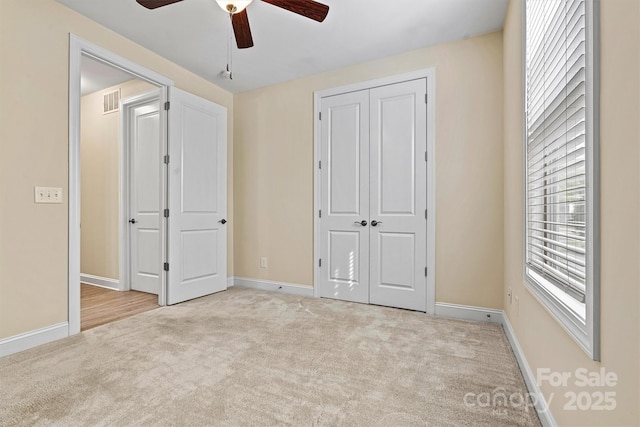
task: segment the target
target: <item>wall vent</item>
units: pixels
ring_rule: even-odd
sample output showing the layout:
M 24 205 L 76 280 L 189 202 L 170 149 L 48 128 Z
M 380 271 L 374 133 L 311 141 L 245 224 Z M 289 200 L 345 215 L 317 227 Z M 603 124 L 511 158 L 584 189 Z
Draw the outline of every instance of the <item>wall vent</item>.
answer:
M 115 90 L 115 91 L 104 94 L 103 114 L 113 113 L 119 111 L 120 93 L 120 89 Z

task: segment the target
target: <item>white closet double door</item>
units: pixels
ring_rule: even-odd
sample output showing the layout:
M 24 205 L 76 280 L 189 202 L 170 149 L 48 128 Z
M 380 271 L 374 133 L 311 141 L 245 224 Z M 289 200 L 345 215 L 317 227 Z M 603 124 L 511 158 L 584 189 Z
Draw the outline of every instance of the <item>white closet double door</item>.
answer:
M 426 190 L 426 79 L 420 79 L 370 89 L 321 98 L 321 198 L 320 229 L 321 249 L 319 292 L 321 297 L 426 311 Z

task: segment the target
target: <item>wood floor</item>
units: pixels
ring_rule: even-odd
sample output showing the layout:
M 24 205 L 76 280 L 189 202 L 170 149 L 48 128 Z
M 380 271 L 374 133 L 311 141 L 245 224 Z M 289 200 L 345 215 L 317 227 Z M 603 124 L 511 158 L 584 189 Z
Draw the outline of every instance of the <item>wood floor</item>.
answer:
M 158 308 L 158 299 L 157 295 L 134 291 L 117 291 L 81 283 L 81 331 L 131 316 L 140 313 Z

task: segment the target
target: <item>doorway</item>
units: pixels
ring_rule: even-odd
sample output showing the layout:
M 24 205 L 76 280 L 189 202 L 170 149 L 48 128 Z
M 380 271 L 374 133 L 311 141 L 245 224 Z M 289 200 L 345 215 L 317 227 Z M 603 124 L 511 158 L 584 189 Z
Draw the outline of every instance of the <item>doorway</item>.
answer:
M 70 35 L 69 134 L 69 292 L 69 336 L 81 331 L 81 292 L 80 279 L 82 271 L 80 251 L 82 240 L 81 224 L 82 216 L 82 180 L 81 131 L 82 62 L 88 59 L 112 70 L 118 70 L 130 79 L 134 79 L 145 86 L 144 92 L 155 87 L 160 105 L 164 105 L 168 97 L 168 88 L 174 82 L 154 72 L 75 36 Z M 158 158 L 166 153 L 167 129 L 166 111 L 160 108 L 157 129 L 159 149 Z M 156 191 L 158 202 L 157 213 L 161 211 L 166 202 L 166 171 L 161 167 L 158 178 L 159 185 Z M 157 259 L 158 269 L 166 254 L 165 226 L 164 222 L 158 229 L 159 241 Z M 123 266 L 121 262 L 117 269 L 118 280 L 111 281 L 105 286 L 124 290 L 131 285 L 120 281 L 123 276 L 120 271 Z M 159 274 L 160 282 L 156 304 L 164 305 L 166 300 L 165 283 L 165 274 Z M 119 104 L 121 93 L 104 98 L 104 106 L 105 110 Z M 116 246 L 120 249 L 122 234 L 126 232 L 123 227 L 118 226 Z M 118 264 L 125 252 L 121 250 L 116 256 L 116 262 L 111 262 L 111 272 L 114 264 Z M 126 180 L 121 180 L 115 186 L 120 192 L 119 199 L 126 193 L 120 189 Z M 123 215 L 119 211 L 116 223 L 120 225 Z M 118 156 L 118 164 L 123 165 L 122 156 Z M 119 206 L 129 205 L 119 200 Z
M 124 283 L 123 289 L 160 295 L 162 267 L 160 229 L 162 225 L 160 202 L 162 166 L 160 132 L 160 109 L 159 92 L 155 90 L 122 100 L 121 127 L 122 178 L 121 191 L 120 245 L 121 255 L 120 275 Z
M 433 111 L 433 70 L 424 71 L 328 90 L 316 93 L 316 149 L 315 200 L 316 204 L 315 235 L 317 260 L 314 283 L 316 296 L 409 309 L 430 313 L 434 312 L 435 242 Z
M 157 86 L 139 79 L 134 75 L 85 55 L 81 56 L 80 137 L 80 187 L 81 243 L 80 247 L 81 331 L 93 327 L 158 307 L 161 280 L 160 201 L 161 184 L 160 93 Z
M 159 122 L 160 150 L 156 166 L 160 164 L 159 187 L 156 191 L 158 206 L 149 213 L 157 218 L 161 212 L 160 220 L 154 225 L 140 225 L 147 231 L 152 230 L 157 237 L 151 246 L 147 236 L 137 235 L 137 245 L 147 248 L 137 260 L 137 275 L 160 271 L 159 305 L 174 304 L 224 290 L 227 285 L 226 266 L 227 216 L 227 164 L 227 108 L 211 101 L 173 87 L 173 82 L 165 77 L 71 34 L 70 39 L 69 70 L 70 76 L 69 97 L 69 335 L 80 333 L 80 230 L 81 208 L 80 126 L 81 60 L 86 56 L 130 74 L 159 88 L 159 107 L 153 111 L 154 119 L 147 123 Z M 122 223 L 136 225 L 142 212 L 138 209 L 135 215 L 121 215 Z M 149 118 L 149 111 L 143 111 L 148 105 L 142 105 L 141 110 L 131 109 L 140 118 Z M 133 197 L 138 202 L 144 201 L 154 204 L 156 199 L 149 199 L 145 197 Z M 159 241 L 159 249 L 154 249 Z

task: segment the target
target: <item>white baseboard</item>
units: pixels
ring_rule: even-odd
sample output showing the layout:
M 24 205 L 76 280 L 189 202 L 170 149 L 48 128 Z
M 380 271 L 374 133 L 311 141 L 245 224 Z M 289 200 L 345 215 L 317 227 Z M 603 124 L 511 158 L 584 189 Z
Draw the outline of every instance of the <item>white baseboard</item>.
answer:
M 120 284 L 119 280 L 110 278 L 101 277 L 83 273 L 80 273 L 80 281 L 83 283 L 110 289 L 115 290 L 120 290 Z
M 444 303 L 435 303 L 435 315 L 437 316 L 476 321 L 482 321 L 501 324 L 503 323 L 504 311 L 495 309 L 454 304 Z
M 529 392 L 537 397 L 536 402 L 536 409 L 541 422 L 544 427 L 556 427 L 557 423 L 548 407 L 539 387 L 535 376 L 528 363 L 507 315 L 503 310 L 444 303 L 435 303 L 435 315 L 440 316 L 465 320 L 482 321 L 501 324 L 513 351 Z M 67 337 L 69 333 L 68 322 L 64 322 L 0 340 L 0 358 L 15 353 L 43 344 Z M 294 284 L 239 277 L 227 277 L 227 287 L 237 286 L 261 290 L 272 291 L 308 297 L 314 297 L 313 288 Z M 106 279 L 112 282 L 118 282 L 111 279 Z M 91 278 L 96 276 L 83 275 Z M 96 284 L 98 286 L 113 287 Z
M 507 315 L 503 310 L 490 309 L 478 307 L 444 303 L 436 303 L 435 312 L 436 316 L 440 316 L 465 320 L 482 321 L 486 321 L 502 325 L 508 340 L 516 358 L 518 365 L 526 384 L 529 393 L 534 397 L 536 405 L 535 405 L 541 424 L 545 427 L 556 427 L 557 424 L 550 410 L 538 385 L 536 377 L 530 367 L 528 363 Z
M 313 288 L 295 284 L 270 281 L 241 277 L 234 277 L 234 285 L 236 286 L 261 290 L 278 292 L 309 297 L 314 297 Z
M 531 395 L 535 397 L 536 409 L 542 426 L 547 427 L 556 427 L 557 424 L 538 385 L 536 377 L 530 367 L 525 356 L 524 352 L 521 347 L 507 315 L 503 314 L 503 326 L 505 333 L 513 351 L 526 384 L 528 390 Z
M 61 323 L 42 328 L 17 335 L 0 340 L 0 357 L 8 356 L 9 355 L 60 339 L 68 337 L 69 333 L 68 322 Z

